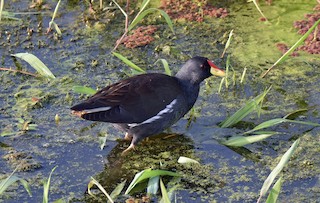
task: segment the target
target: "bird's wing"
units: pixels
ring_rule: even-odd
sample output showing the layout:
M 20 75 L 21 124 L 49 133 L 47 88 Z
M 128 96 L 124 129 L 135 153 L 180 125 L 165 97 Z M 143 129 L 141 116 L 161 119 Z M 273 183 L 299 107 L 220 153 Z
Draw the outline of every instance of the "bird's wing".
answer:
M 101 90 L 84 102 L 74 106 L 71 109 L 78 115 L 85 119 L 89 120 L 109 122 L 114 123 L 140 123 L 156 115 L 167 108 L 176 103 L 173 102 L 182 91 L 177 79 L 163 74 L 155 74 L 148 74 L 138 75 L 127 79 L 106 87 Z

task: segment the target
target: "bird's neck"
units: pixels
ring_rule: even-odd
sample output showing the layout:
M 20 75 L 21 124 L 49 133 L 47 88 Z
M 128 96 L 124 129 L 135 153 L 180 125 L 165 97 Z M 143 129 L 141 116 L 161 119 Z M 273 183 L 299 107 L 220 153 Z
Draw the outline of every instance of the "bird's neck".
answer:
M 197 99 L 199 93 L 200 85 L 199 83 L 194 84 L 189 81 L 191 80 L 186 80 L 179 78 L 178 79 L 178 80 L 181 86 L 184 91 L 185 96 L 189 107 L 191 108 L 194 104 Z

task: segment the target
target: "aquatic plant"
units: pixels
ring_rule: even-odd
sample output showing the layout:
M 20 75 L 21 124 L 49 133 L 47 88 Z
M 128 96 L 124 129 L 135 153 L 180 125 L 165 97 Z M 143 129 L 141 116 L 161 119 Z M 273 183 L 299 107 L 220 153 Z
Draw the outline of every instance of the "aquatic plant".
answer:
M 36 130 L 38 125 L 33 123 L 32 124 L 30 120 L 25 120 L 21 118 L 18 118 L 17 120 L 16 127 L 20 130 L 16 131 L 12 130 L 8 130 L 4 129 L 1 133 L 0 131 L 0 136 L 8 136 L 17 135 L 21 135 L 28 131 L 32 130 Z
M 146 9 L 147 5 L 149 4 L 150 0 L 144 0 L 141 5 L 141 7 L 138 13 L 129 25 L 129 20 L 128 13 L 123 10 L 118 3 L 114 0 L 112 0 L 120 10 L 122 12 L 125 17 L 125 29 L 123 35 L 119 38 L 121 39 L 117 40 L 116 44 L 113 50 L 116 50 L 118 46 L 122 43 L 123 43 L 123 39 L 127 36 L 128 32 L 129 32 L 147 15 L 156 12 L 160 12 L 160 15 L 162 15 L 166 21 L 166 22 L 173 33 L 174 33 L 173 25 L 171 20 L 168 14 L 162 10 L 161 9 L 153 8 Z M 127 2 L 127 9 L 129 5 L 129 0 Z
M 177 177 L 181 176 L 177 173 L 169 171 L 163 170 L 159 170 L 145 169 L 136 174 L 132 181 L 125 192 L 125 195 L 130 194 L 130 193 L 138 184 L 143 182 L 147 180 L 149 180 L 148 184 L 146 188 L 148 192 L 148 194 L 156 194 L 158 190 L 160 183 L 160 187 L 162 195 L 162 200 L 160 200 L 166 203 L 171 201 L 170 200 L 168 193 L 162 180 L 161 176 L 170 176 Z M 107 197 L 108 201 L 108 202 L 113 203 L 114 201 L 124 188 L 126 181 L 121 182 L 112 192 L 110 195 L 109 195 L 100 183 L 92 177 L 89 183 L 87 188 L 88 192 L 89 195 L 95 197 L 95 196 L 91 191 L 91 189 L 95 184 L 101 192 Z
M 49 79 L 54 79 L 55 77 L 48 67 L 38 58 L 34 55 L 29 53 L 19 53 L 15 54 L 12 54 L 10 55 L 21 59 L 22 59 L 31 65 L 40 75 Z M 18 71 L 21 73 L 24 73 L 20 71 Z
M 303 43 L 305 39 L 309 36 L 314 29 L 316 29 L 320 22 L 320 20 L 319 18 L 313 25 L 298 41 L 284 54 L 266 71 L 259 77 L 263 78 L 277 65 L 282 62 L 286 60 L 291 53 L 299 46 Z
M 228 14 L 227 10 L 224 8 L 217 8 L 211 5 L 205 0 L 186 1 L 182 0 L 161 0 L 161 8 L 165 10 L 171 18 L 184 21 L 192 21 L 203 22 L 206 16 L 220 18 L 226 17 Z
M 57 167 L 56 165 L 51 171 L 49 175 L 48 179 L 43 180 L 43 203 L 48 203 L 49 201 L 49 191 L 50 187 L 51 179 L 52 174 Z
M 156 30 L 157 32 L 157 27 L 153 25 L 148 25 L 150 26 L 141 26 L 136 29 L 132 30 L 132 32 L 123 38 L 121 42 L 123 44 L 128 48 L 133 48 L 147 45 L 148 44 L 155 40 L 153 36 L 152 38 L 152 33 L 153 35 Z
M 55 18 L 60 4 L 61 0 L 59 0 L 55 8 L 51 21 L 49 22 L 49 26 L 47 30 L 47 34 L 51 31 L 52 27 L 53 26 L 60 37 L 62 34 L 62 33 L 59 27 L 54 21 Z
M 262 102 L 264 98 L 270 90 L 271 89 L 271 85 L 269 88 L 264 91 L 264 92 L 257 96 L 253 99 L 246 103 L 246 105 L 241 108 L 231 116 L 225 120 L 220 124 L 220 127 L 225 128 L 230 127 L 234 125 L 240 121 L 249 114 L 255 110 L 257 110 L 258 114 L 258 116 L 260 115 L 260 111 L 262 103 Z M 259 105 L 260 103 L 260 107 Z
M 259 12 L 263 18 L 262 17 L 262 21 L 268 21 L 268 20 L 264 14 L 263 13 L 259 6 L 258 2 L 256 1 L 258 0 L 248 0 L 248 2 L 253 2 L 256 8 Z
M 287 164 L 290 159 L 298 146 L 300 141 L 300 139 L 297 139 L 288 150 L 281 158 L 281 159 L 277 165 L 272 171 L 264 182 L 264 183 L 261 189 L 259 198 L 257 201 L 257 203 L 259 203 L 262 197 L 266 194 L 274 180 L 282 170 Z
M 0 195 L 2 195 L 8 187 L 15 183 L 15 182 L 19 181 L 23 186 L 27 192 L 28 192 L 29 196 L 33 196 L 32 195 L 29 184 L 26 180 L 23 179 L 18 177 L 19 176 L 14 176 L 14 174 L 17 170 L 19 167 L 18 165 L 15 169 L 7 178 L 0 180 Z

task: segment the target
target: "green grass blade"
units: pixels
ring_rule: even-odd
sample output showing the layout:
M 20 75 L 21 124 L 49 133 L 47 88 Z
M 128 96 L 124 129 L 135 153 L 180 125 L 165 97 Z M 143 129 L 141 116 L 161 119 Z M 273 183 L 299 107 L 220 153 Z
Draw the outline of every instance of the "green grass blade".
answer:
M 25 189 L 28 193 L 31 198 L 32 195 L 28 182 L 25 180 L 16 176 L 13 176 L 13 174 L 17 171 L 18 167 L 16 167 L 16 168 L 7 178 L 0 181 L 0 195 L 10 186 L 14 183 L 18 181 L 20 181 L 22 185 L 23 185 Z
M 28 182 L 25 180 L 21 178 L 19 179 L 21 180 L 19 180 L 25 189 L 28 193 L 31 198 L 32 195 L 31 190 Z
M 115 2 L 116 5 L 126 18 L 127 16 L 127 14 L 120 6 L 115 0 L 112 0 L 114 4 Z
M 319 128 L 320 124 L 309 122 L 302 121 L 298 121 L 282 118 L 275 118 L 277 119 L 272 119 L 264 122 L 260 124 L 251 130 L 248 131 L 243 134 L 246 134 L 251 133 L 255 131 L 270 127 L 276 125 L 286 122 L 296 123 L 301 124 L 314 126 Z
M 172 73 L 169 67 L 168 62 L 164 59 L 158 59 L 155 63 L 161 62 L 162 63 L 165 70 L 165 73 L 170 76 L 172 76 Z
M 89 183 L 88 184 L 87 190 L 89 195 L 95 197 L 91 191 L 91 188 L 95 185 L 99 188 L 102 193 L 103 191 L 103 194 L 107 197 L 109 202 L 114 203 L 114 202 L 110 196 L 103 187 L 97 180 L 92 177 L 91 178 L 91 179 Z
M 271 69 L 281 62 L 285 61 L 290 54 L 299 46 L 304 42 L 304 41 L 318 25 L 320 23 L 320 19 L 315 22 L 315 23 L 300 39 L 284 54 L 270 67 L 267 71 L 260 76 L 262 78 L 266 76 Z
M 240 82 L 241 85 L 244 81 L 244 78 L 246 74 L 247 68 L 245 67 L 242 74 Z
M 143 3 L 142 1 L 141 7 L 138 13 L 130 24 L 128 28 L 128 32 L 129 31 L 134 28 L 135 25 L 143 19 L 143 16 L 141 19 L 140 16 L 141 14 L 149 3 L 151 1 L 149 0 L 143 0 Z M 129 27 L 133 24 L 134 24 L 131 28 Z
M 56 78 L 55 77 L 45 64 L 39 59 L 34 55 L 29 53 L 19 53 L 15 54 L 12 54 L 12 56 L 22 59 L 28 63 L 41 75 L 48 78 L 52 79 Z
M 287 163 L 298 146 L 300 141 L 300 139 L 297 139 L 289 149 L 282 157 L 280 161 L 277 165 L 272 171 L 264 182 L 260 192 L 260 196 L 258 200 L 258 203 L 263 196 L 266 194 L 270 187 L 272 183 L 276 177 L 282 170 Z
M 271 88 L 270 86 L 269 88 L 259 95 L 250 101 L 244 106 L 235 113 L 220 124 L 220 127 L 224 128 L 229 127 L 235 124 L 240 121 L 250 113 L 256 109 L 257 109 L 258 105 L 258 104 L 262 102 L 264 98 Z
M 227 49 L 229 48 L 233 34 L 233 30 L 231 30 L 229 34 L 228 39 L 225 45 L 225 47 L 223 51 L 223 53 L 222 53 L 220 58 L 223 58 L 225 54 Z
M 16 177 L 18 176 L 13 176 L 13 174 L 11 174 L 11 175 L 6 178 L 7 179 L 1 180 L 0 185 L 0 194 L 1 194 L 11 185 L 20 179 L 21 178 Z
M 74 92 L 82 94 L 91 95 L 95 94 L 97 91 L 89 87 L 81 86 L 73 86 L 72 89 Z
M 223 77 L 220 82 L 219 89 L 218 88 L 218 93 L 220 93 L 224 82 L 226 77 Z
M 281 176 L 274 185 L 270 192 L 266 201 L 266 203 L 276 203 L 281 189 L 282 183 L 282 176 Z
M 122 191 L 125 186 L 126 180 L 123 181 L 119 184 L 117 186 L 111 193 L 110 195 L 111 199 L 116 199 Z M 108 200 L 108 203 L 110 203 L 112 202 Z
M 128 59 L 122 55 L 118 53 L 114 52 L 112 52 L 114 56 L 116 56 L 118 58 L 134 70 L 139 72 L 140 73 L 145 73 L 145 70 L 144 70 L 138 66 L 136 65 Z
M 156 194 L 159 188 L 159 182 L 160 176 L 154 176 L 156 177 L 151 177 L 148 182 L 147 190 L 147 194 L 157 195 Z
M 263 13 L 259 6 L 257 1 L 255 0 L 250 0 L 247 2 L 253 2 L 255 6 L 261 15 L 262 17 L 266 19 L 267 22 L 268 20 Z
M 162 178 L 160 178 L 160 185 L 162 196 L 162 198 L 160 202 L 163 203 L 169 203 L 171 202 L 169 198 L 168 193 L 164 184 L 162 180 Z
M 128 187 L 125 193 L 125 194 L 129 194 L 132 189 L 139 183 L 142 181 L 143 181 L 152 177 L 159 176 L 167 175 L 170 176 L 180 176 L 179 174 L 174 172 L 163 170 L 156 170 L 146 169 L 136 174 L 134 178 Z
M 242 147 L 240 146 L 242 146 L 256 142 L 261 141 L 277 133 L 265 133 L 267 134 L 263 134 L 248 136 L 237 136 L 233 137 L 228 140 L 224 142 L 221 143 L 228 146 Z
M 57 167 L 56 165 L 51 171 L 50 173 L 47 181 L 44 180 L 43 185 L 43 203 L 48 203 L 49 201 L 48 202 L 49 196 L 49 191 L 50 187 L 51 179 L 52 174 Z
M 53 22 L 57 14 L 59 6 L 60 6 L 61 0 L 59 0 L 56 6 L 53 14 L 51 22 L 52 20 Z
M 165 18 L 166 22 L 168 25 L 171 31 L 174 33 L 173 24 L 168 14 L 164 11 L 160 9 L 154 8 L 150 8 L 140 13 L 131 23 L 128 28 L 129 31 L 133 29 L 145 16 L 151 13 L 153 13 L 157 11 L 159 11 L 161 15 Z

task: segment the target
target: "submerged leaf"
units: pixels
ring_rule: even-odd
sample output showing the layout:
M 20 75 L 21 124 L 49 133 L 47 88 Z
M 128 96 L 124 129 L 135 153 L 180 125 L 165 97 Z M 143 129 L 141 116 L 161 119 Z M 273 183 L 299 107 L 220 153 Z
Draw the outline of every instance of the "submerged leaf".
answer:
M 53 74 L 45 64 L 39 59 L 34 55 L 29 53 L 19 53 L 15 54 L 12 54 L 12 56 L 25 60 L 28 63 L 41 75 L 48 78 L 54 79 L 56 77 Z
M 74 92 L 82 94 L 92 95 L 96 93 L 97 91 L 89 87 L 81 86 L 73 86 L 72 88 Z

